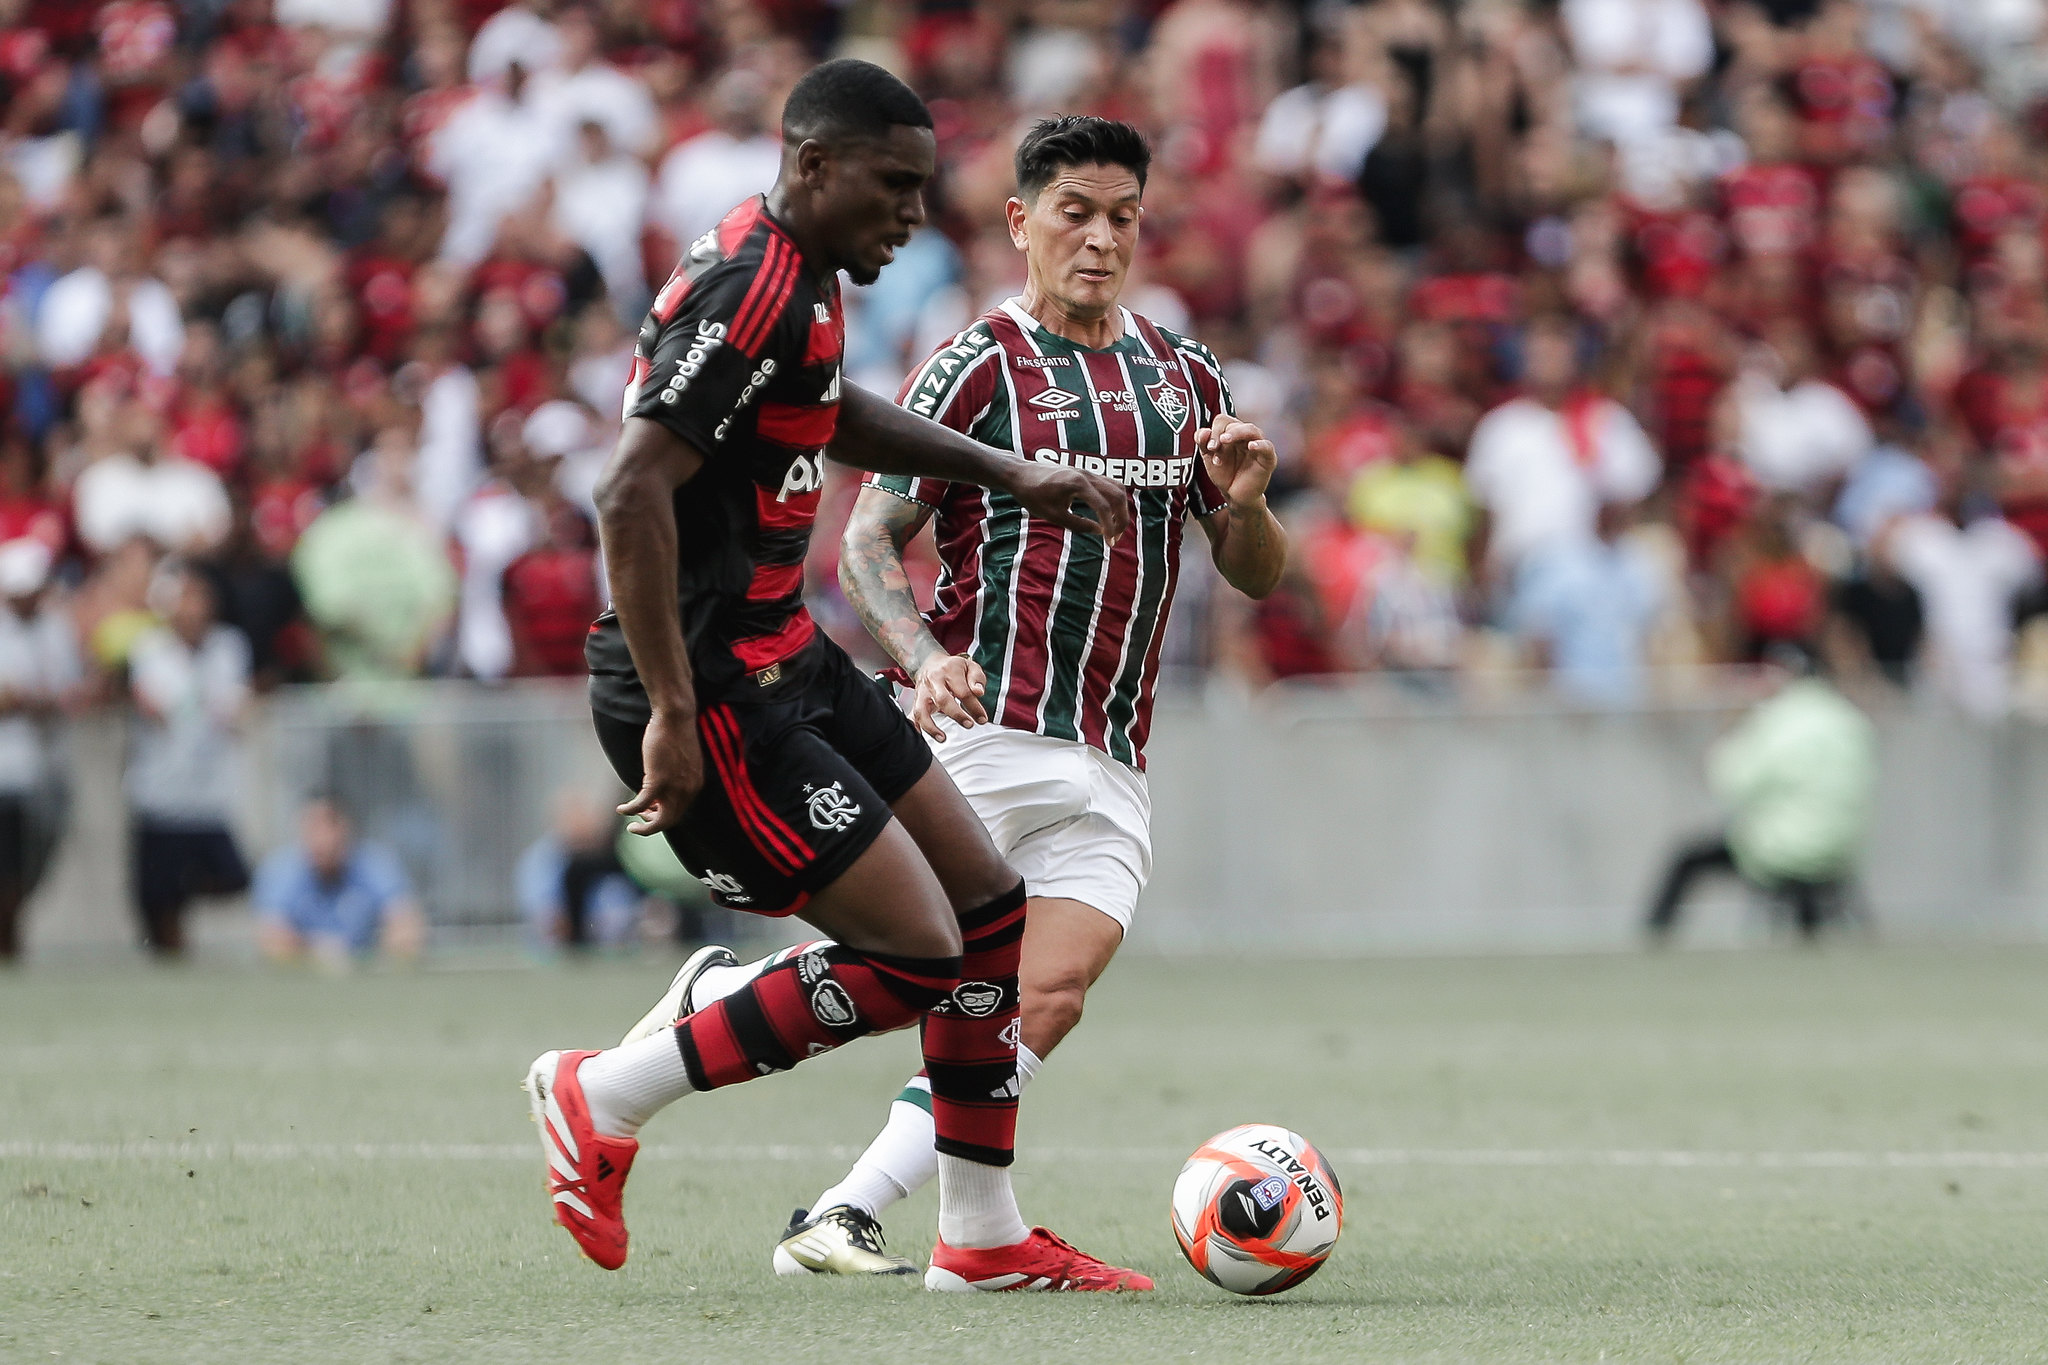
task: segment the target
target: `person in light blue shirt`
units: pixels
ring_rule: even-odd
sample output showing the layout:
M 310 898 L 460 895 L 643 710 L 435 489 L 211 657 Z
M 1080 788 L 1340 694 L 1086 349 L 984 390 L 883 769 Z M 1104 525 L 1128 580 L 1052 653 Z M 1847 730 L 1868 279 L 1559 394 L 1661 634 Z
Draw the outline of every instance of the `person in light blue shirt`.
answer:
M 1551 667 L 1556 689 L 1573 699 L 1598 706 L 1629 706 L 1644 696 L 1649 637 L 1664 603 L 1665 591 L 1658 566 L 1647 550 L 1619 533 L 1621 510 L 1611 506 L 1601 510 L 1598 537 L 1582 541 L 1563 541 L 1532 554 L 1517 577 L 1508 612 L 1508 625 L 1521 640 L 1535 647 Z
M 397 857 L 377 844 L 357 840 L 347 814 L 330 798 L 314 797 L 301 813 L 299 841 L 271 853 L 257 872 L 251 896 L 258 913 L 258 942 L 264 957 L 277 963 L 308 959 L 333 967 L 374 954 L 405 961 L 417 956 L 425 939 L 425 919 Z

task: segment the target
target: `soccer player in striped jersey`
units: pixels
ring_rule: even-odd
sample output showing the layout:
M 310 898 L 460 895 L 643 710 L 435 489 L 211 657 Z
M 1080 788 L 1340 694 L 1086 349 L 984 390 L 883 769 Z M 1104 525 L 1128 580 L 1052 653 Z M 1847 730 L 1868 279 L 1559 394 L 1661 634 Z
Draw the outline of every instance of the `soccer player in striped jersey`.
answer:
M 621 1198 L 642 1123 L 670 1102 L 786 1069 L 864 1035 L 919 1023 L 934 1104 L 940 1172 L 939 1233 L 925 1281 L 930 1289 L 1151 1289 L 1147 1277 L 1102 1262 L 1023 1222 L 1009 1180 L 1016 1112 L 1017 978 L 1027 890 L 907 719 L 814 627 L 801 599 L 801 567 L 828 456 L 865 470 L 932 474 L 995 486 L 1053 524 L 1114 539 L 1130 520 L 1121 489 L 1077 469 L 1022 465 L 840 380 L 844 332 L 836 274 L 871 282 L 923 217 L 922 190 L 936 164 L 931 114 L 904 84 L 871 63 L 837 60 L 810 71 L 786 98 L 779 180 L 692 244 L 642 326 L 622 436 L 598 490 L 600 522 L 614 605 L 590 630 L 591 702 L 600 745 L 636 796 L 622 808 L 637 834 L 661 833 L 722 904 L 760 914 L 801 916 L 834 939 L 757 975 L 717 1002 L 615 1049 L 546 1051 L 530 1066 L 526 1086 L 540 1131 L 553 1214 L 595 1263 L 617 1269 L 629 1250 Z
M 1021 961 L 1020 1088 L 1080 1018 L 1086 994 L 1118 949 L 1151 866 L 1144 750 L 1185 519 L 1198 519 L 1225 580 L 1254 598 L 1269 594 L 1282 573 L 1287 539 L 1264 501 L 1276 451 L 1255 425 L 1236 419 L 1220 365 L 1206 348 L 1127 310 L 1118 302 L 1138 240 L 1149 151 L 1134 128 L 1093 117 L 1042 120 L 1016 150 L 1017 195 L 1006 206 L 1011 237 L 1027 259 L 1027 285 L 930 357 L 906 382 L 898 403 L 1022 461 L 1100 473 L 1127 489 L 1134 530 L 1112 546 L 1046 522 L 1008 496 L 964 483 L 898 475 L 870 476 L 845 531 L 840 579 L 850 600 L 915 692 L 911 716 L 1031 891 Z M 780 1273 L 887 1273 L 907 1264 L 883 1253 L 876 1219 L 883 1209 L 929 1181 L 935 1169 L 931 1079 L 917 1076 L 893 1105 L 886 1128 L 840 1183 L 794 1217 L 772 1259 Z M 695 957 L 641 1027 L 658 1027 L 814 944 L 743 967 L 717 947 Z M 943 570 L 931 612 L 919 613 L 900 559 L 904 545 L 932 519 Z M 980 998 L 968 981 L 955 997 L 970 1012 Z

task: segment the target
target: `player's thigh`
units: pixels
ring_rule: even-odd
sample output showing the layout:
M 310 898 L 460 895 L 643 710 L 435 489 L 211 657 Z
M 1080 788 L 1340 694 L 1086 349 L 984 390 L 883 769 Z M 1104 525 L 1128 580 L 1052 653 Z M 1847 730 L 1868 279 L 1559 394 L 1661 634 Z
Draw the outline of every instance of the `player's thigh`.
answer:
M 959 957 L 962 947 L 958 923 L 951 903 L 935 872 L 900 820 L 891 819 L 854 863 L 829 884 L 810 896 L 798 915 L 833 940 L 856 950 L 923 959 Z
M 987 904 L 1015 888 L 1020 874 L 999 854 L 984 824 L 942 766 L 934 763 L 920 780 L 894 805 L 894 812 L 930 866 L 954 910 L 964 912 Z

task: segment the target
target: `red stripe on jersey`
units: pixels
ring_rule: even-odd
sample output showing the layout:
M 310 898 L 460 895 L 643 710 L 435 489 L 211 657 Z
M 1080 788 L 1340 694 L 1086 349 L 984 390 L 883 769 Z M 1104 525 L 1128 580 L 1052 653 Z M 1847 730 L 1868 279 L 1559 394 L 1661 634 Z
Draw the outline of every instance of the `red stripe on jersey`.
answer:
M 637 401 L 640 384 L 646 379 L 651 371 L 650 360 L 635 354 L 629 381 L 625 389 L 624 404 L 625 413 L 629 414 Z
M 734 641 L 732 647 L 733 653 L 745 671 L 752 672 L 790 657 L 808 643 L 815 631 L 815 626 L 806 609 L 800 608 L 781 628 L 771 634 Z
M 735 254 L 761 218 L 765 201 L 759 196 L 755 196 L 734 207 L 721 221 L 717 229 L 720 254 L 729 258 Z
M 749 356 L 758 358 L 762 346 L 793 294 L 800 267 L 797 252 L 780 237 L 770 239 L 763 265 L 736 313 L 732 329 L 733 344 Z
M 829 321 L 812 321 L 803 364 L 808 365 L 827 364 L 839 361 L 844 349 L 844 317 L 835 306 L 830 309 Z
M 670 277 L 654 301 L 652 311 L 660 324 L 666 324 L 671 320 L 691 290 L 694 281 L 680 267 Z
M 801 586 L 805 565 L 801 561 L 787 565 L 757 565 L 746 595 L 750 601 L 774 601 L 787 596 Z
M 815 520 L 821 497 L 820 489 L 783 498 L 778 494 L 756 485 L 756 505 L 757 525 L 763 529 L 796 529 L 810 526 Z
M 756 426 L 757 435 L 791 446 L 815 447 L 827 444 L 835 433 L 839 407 L 838 403 L 803 405 L 764 401 L 760 406 Z

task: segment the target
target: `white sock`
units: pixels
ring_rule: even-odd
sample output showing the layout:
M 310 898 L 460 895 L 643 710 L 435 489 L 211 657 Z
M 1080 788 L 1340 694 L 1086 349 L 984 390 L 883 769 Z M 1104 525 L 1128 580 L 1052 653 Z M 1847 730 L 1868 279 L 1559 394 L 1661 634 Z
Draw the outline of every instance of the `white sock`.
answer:
M 873 1216 L 928 1184 L 938 1172 L 934 1121 L 929 1107 L 930 1083 L 925 1076 L 915 1076 L 905 1088 L 922 1092 L 923 1104 L 900 1098 L 892 1103 L 886 1125 L 839 1183 L 822 1193 L 812 1207 L 813 1212 L 844 1204 L 859 1208 Z M 1044 1062 L 1026 1046 L 1018 1046 L 1018 1069 L 1020 1089 L 1028 1085 Z
M 937 1174 L 934 1121 L 929 1108 L 930 1083 L 924 1076 L 914 1077 L 905 1088 L 922 1093 L 923 1104 L 900 1098 L 892 1102 L 886 1125 L 838 1184 L 823 1192 L 812 1206 L 813 1212 L 846 1203 L 877 1217 L 889 1206 L 928 1184 Z
M 938 1220 L 940 1239 L 955 1248 L 985 1248 L 1013 1245 L 1028 1239 L 1029 1233 L 1015 1199 L 1008 1168 L 991 1166 L 943 1154 L 936 1154 L 940 1192 Z
M 806 951 L 832 946 L 829 939 L 802 943 L 778 950 L 754 962 L 732 966 L 715 966 L 706 968 L 692 985 L 688 1000 L 681 1002 L 688 1011 L 706 1009 L 710 1004 L 734 994 L 768 969 Z
M 655 1112 L 694 1090 L 673 1030 L 665 1028 L 651 1036 L 592 1056 L 581 1064 L 578 1073 L 593 1125 L 601 1135 L 632 1138 Z

